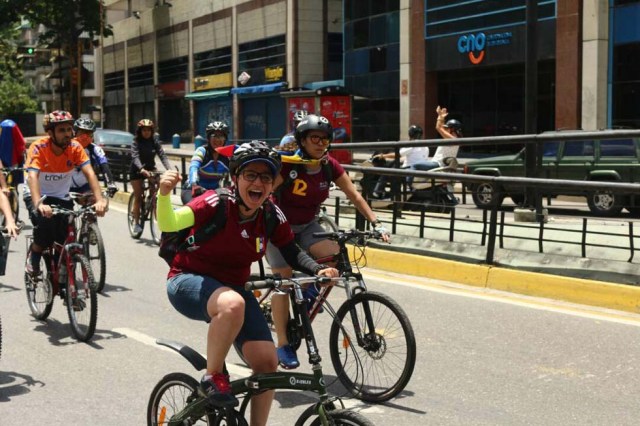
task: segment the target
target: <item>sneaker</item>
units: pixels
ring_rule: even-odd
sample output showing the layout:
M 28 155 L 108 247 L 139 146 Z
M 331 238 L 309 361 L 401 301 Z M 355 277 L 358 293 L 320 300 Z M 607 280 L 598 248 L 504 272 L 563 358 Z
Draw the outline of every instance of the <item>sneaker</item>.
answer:
M 136 223 L 134 226 L 134 233 L 137 234 L 141 234 L 143 231 L 143 229 L 140 224 Z
M 287 344 L 277 348 L 277 353 L 279 361 L 280 366 L 285 369 L 294 369 L 300 366 L 295 350 L 288 344 Z
M 41 275 L 41 271 L 38 266 L 34 268 L 30 261 L 27 261 L 25 265 L 25 272 L 30 275 L 31 278 L 35 280 L 36 279 Z
M 200 383 L 201 391 L 206 395 L 209 402 L 216 407 L 233 407 L 238 405 L 238 401 L 232 393 L 228 375 L 217 373 L 208 377 L 205 374 Z

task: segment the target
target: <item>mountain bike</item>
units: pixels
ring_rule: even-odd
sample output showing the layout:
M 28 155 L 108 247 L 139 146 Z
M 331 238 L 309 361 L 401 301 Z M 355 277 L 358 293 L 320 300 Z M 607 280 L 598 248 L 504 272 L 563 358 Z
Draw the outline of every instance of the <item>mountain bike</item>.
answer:
M 19 199 L 16 186 L 14 186 L 14 173 L 23 172 L 25 168 L 19 167 L 6 167 L 1 170 L 4 175 L 9 191 L 7 195 L 9 202 L 10 206 L 14 216 L 14 219 L 18 224 L 19 220 Z M 5 224 L 4 214 L 0 213 L 0 217 L 3 217 L 0 221 L 3 227 Z
M 363 257 L 365 241 L 371 238 L 379 239 L 381 235 L 376 231 L 341 230 L 333 232 L 314 233 L 314 237 L 330 239 L 338 243 L 339 253 L 315 260 L 320 264 L 334 263 L 340 272 L 347 299 L 335 312 L 327 301 L 333 286 L 326 286 L 318 289 L 317 294 L 310 302 L 309 315 L 312 322 L 325 306 L 333 318 L 330 330 L 329 343 L 331 360 L 340 382 L 355 397 L 367 402 L 380 403 L 395 397 L 406 387 L 414 370 L 416 359 L 416 342 L 414 332 L 407 314 L 393 299 L 383 293 L 368 291 L 362 274 L 354 269 L 350 260 L 347 243 L 354 243 L 354 258 L 359 250 Z M 300 323 L 294 316 L 288 320 L 287 335 L 290 346 L 297 350 L 304 336 Z M 256 294 L 268 323 L 272 326 L 271 301 L 272 291 Z M 246 362 L 237 347 L 237 354 Z M 356 259 L 356 270 L 360 267 Z
M 93 207 L 83 207 L 77 210 L 71 210 L 56 206 L 52 206 L 54 215 L 63 215 L 67 217 L 67 235 L 63 243 L 54 242 L 53 246 L 43 249 L 38 275 L 32 275 L 26 271 L 24 276 L 27 301 L 33 316 L 39 320 L 45 320 L 50 314 L 53 306 L 54 296 L 58 295 L 62 298 L 66 306 L 72 332 L 76 339 L 83 342 L 87 341 L 94 335 L 97 319 L 97 294 L 95 290 L 96 286 L 89 261 L 84 255 L 83 245 L 77 241 L 76 226 L 76 218 L 82 215 L 84 210 Z M 27 235 L 27 251 L 26 262 L 30 261 L 33 236 Z
M 252 397 L 265 390 L 280 389 L 311 391 L 318 394 L 319 401 L 307 408 L 297 420 L 296 426 L 310 425 L 339 425 L 366 426 L 374 424 L 358 413 L 345 410 L 339 398 L 331 396 L 327 393 L 321 363 L 321 359 L 307 312 L 302 306 L 306 306 L 302 292 L 302 284 L 309 283 L 323 285 L 329 285 L 333 279 L 320 277 L 304 277 L 285 280 L 271 279 L 246 283 L 246 290 L 269 289 L 288 293 L 294 310 L 297 315 L 306 339 L 309 361 L 312 366 L 313 374 L 281 372 L 258 374 L 231 381 L 232 393 L 241 400 L 239 408 L 219 408 L 212 405 L 201 391 L 197 380 L 185 373 L 171 373 L 163 377 L 152 391 L 147 408 L 147 425 L 192 425 L 198 423 L 213 425 L 247 425 L 245 418 L 246 409 Z M 171 348 L 185 357 L 197 371 L 206 368 L 206 359 L 189 347 L 173 341 L 157 340 L 157 344 Z
M 139 223 L 141 228 L 140 232 L 136 232 L 135 227 L 135 220 L 133 214 L 134 195 L 132 194 L 129 200 L 127 213 L 128 223 L 128 227 L 131 237 L 135 239 L 139 239 L 144 229 L 145 224 L 148 220 L 153 242 L 158 246 L 160 243 L 161 232 L 158 228 L 156 214 L 156 195 L 158 190 L 159 178 L 162 172 L 152 172 L 148 178 L 144 179 L 143 188 L 142 202 L 140 206 Z
M 78 232 L 78 240 L 83 248 L 85 256 L 89 262 L 96 282 L 96 291 L 99 293 L 103 290 L 106 278 L 106 255 L 104 243 L 98 224 L 97 217 L 94 209 L 83 209 L 81 214 L 78 218 L 77 228 Z M 70 195 L 77 205 L 84 207 L 94 203 L 93 193 L 70 193 Z M 103 197 L 108 200 L 107 194 L 105 190 Z

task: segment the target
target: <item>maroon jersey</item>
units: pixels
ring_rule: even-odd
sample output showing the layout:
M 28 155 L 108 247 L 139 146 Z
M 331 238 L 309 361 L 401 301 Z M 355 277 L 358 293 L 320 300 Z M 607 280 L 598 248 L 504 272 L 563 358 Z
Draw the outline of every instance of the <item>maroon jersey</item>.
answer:
M 329 184 L 322 168 L 315 172 L 309 173 L 304 166 L 299 166 L 289 163 L 284 163 L 280 173 L 285 182 L 290 174 L 293 179 L 291 184 L 281 189 L 278 199 L 278 205 L 285 215 L 288 221 L 294 225 L 306 224 L 313 220 L 321 205 L 329 197 Z M 329 164 L 332 170 L 332 180 L 334 181 L 341 177 L 345 172 L 342 166 L 332 157 L 328 157 Z
M 227 208 L 227 218 L 225 226 L 209 239 L 201 242 L 196 250 L 190 251 L 179 251 L 174 259 L 169 273 L 169 277 L 185 272 L 209 276 L 225 284 L 244 286 L 250 275 L 251 264 L 264 256 L 267 244 L 266 225 L 263 208 L 259 209 L 256 216 L 252 219 L 241 222 L 235 197 L 230 194 L 226 206 L 215 191 L 210 191 L 203 196 L 195 198 L 187 204 L 194 211 L 195 223 L 192 229 L 190 235 L 212 219 L 217 208 Z M 292 241 L 294 237 L 289 224 L 281 210 L 274 206 L 279 223 L 271 234 L 270 241 L 277 247 L 281 247 Z

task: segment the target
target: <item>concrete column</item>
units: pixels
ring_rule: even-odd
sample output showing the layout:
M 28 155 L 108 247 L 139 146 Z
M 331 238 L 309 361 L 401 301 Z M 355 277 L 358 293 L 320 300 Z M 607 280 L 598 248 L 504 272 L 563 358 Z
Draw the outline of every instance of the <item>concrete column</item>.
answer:
M 582 53 L 582 128 L 586 130 L 595 130 L 608 127 L 608 89 L 607 84 L 609 38 L 609 0 L 583 0 L 583 18 L 582 23 L 583 30 Z
M 400 133 L 397 139 L 402 140 L 407 139 L 406 129 L 410 126 L 410 110 L 411 104 L 410 100 L 411 86 L 411 25 L 411 0 L 401 0 L 400 3 L 399 17 L 400 23 L 399 29 L 400 33 L 400 60 L 399 69 L 400 85 L 399 89 L 400 124 L 399 122 Z
M 130 127 L 129 118 L 129 87 L 128 64 L 128 40 L 125 39 L 124 42 L 124 88 L 125 120 L 125 130 L 129 131 Z

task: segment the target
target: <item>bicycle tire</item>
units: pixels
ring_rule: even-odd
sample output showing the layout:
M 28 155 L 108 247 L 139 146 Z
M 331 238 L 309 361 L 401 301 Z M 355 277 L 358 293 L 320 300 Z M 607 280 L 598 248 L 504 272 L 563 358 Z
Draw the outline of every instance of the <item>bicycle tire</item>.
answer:
M 103 290 L 106 278 L 106 256 L 103 238 L 102 237 L 101 232 L 97 223 L 90 223 L 87 228 L 87 232 L 79 236 L 79 239 L 83 247 L 84 255 L 89 261 L 94 277 L 96 286 L 96 290 L 99 294 Z
M 329 343 L 332 363 L 340 381 L 353 396 L 367 402 L 380 403 L 388 400 L 399 394 L 408 384 L 415 366 L 416 358 L 416 344 L 414 332 L 406 313 L 396 302 L 386 295 L 376 292 L 364 292 L 356 295 L 340 307 L 331 326 Z M 353 330 L 362 330 L 363 336 L 367 335 L 368 326 L 365 320 L 365 306 L 369 307 L 376 332 L 374 340 L 368 338 L 361 348 Z M 359 327 L 354 327 L 352 315 L 355 315 L 359 323 Z M 386 358 L 392 365 L 382 364 Z M 354 363 L 353 367 L 347 363 Z
M 98 306 L 97 305 L 97 295 L 93 285 L 93 274 L 88 260 L 84 255 L 76 253 L 72 258 L 70 268 L 67 270 L 69 282 L 65 294 L 66 306 L 73 335 L 78 341 L 85 342 L 89 340 L 93 335 L 96 327 Z M 69 291 L 72 276 L 75 287 L 75 293 Z
M 156 204 L 155 200 L 151 202 L 151 211 L 148 213 L 149 217 L 149 225 L 153 241 L 156 245 L 160 246 L 160 241 L 161 233 L 158 227 L 157 221 L 156 208 Z
M 362 415 L 362 414 L 344 409 L 335 409 L 327 412 L 328 420 L 331 425 L 342 426 L 374 426 L 374 423 Z M 322 424 L 321 420 L 317 415 L 316 406 L 312 405 L 305 410 L 295 423 L 295 426 L 318 426 Z M 310 420 L 312 421 L 309 423 L 305 423 Z
M 141 229 L 140 232 L 135 232 L 135 221 L 133 215 L 133 206 L 134 198 L 133 193 L 129 199 L 127 213 L 127 219 L 128 227 L 131 237 L 138 240 L 141 236 L 144 228 L 144 221 L 143 208 L 141 205 L 140 208 L 141 210 L 139 216 L 140 225 Z
M 10 206 L 14 216 L 14 220 L 18 223 L 20 208 L 18 194 L 16 189 L 12 188 L 9 193 L 9 198 Z
M 26 271 L 24 275 L 25 288 L 28 304 L 32 315 L 38 320 L 45 320 L 50 314 L 52 309 L 54 297 L 50 274 L 47 273 L 46 261 L 43 254 L 40 261 L 40 271 L 42 271 L 39 280 L 34 281 L 32 277 Z M 29 261 L 31 254 L 30 249 L 27 254 L 27 261 Z
M 318 217 L 318 222 L 323 228 L 326 232 L 338 232 L 339 230 L 338 226 L 332 218 L 331 218 L 325 214 L 322 215 Z
M 199 384 L 195 378 L 183 373 L 171 373 L 164 376 L 155 386 L 150 396 L 147 408 L 147 426 L 157 426 L 167 424 L 169 419 L 174 415 L 179 412 L 190 402 L 192 397 L 197 397 L 197 391 Z M 210 426 L 215 424 L 215 417 L 208 415 L 198 420 L 194 424 L 206 424 Z

